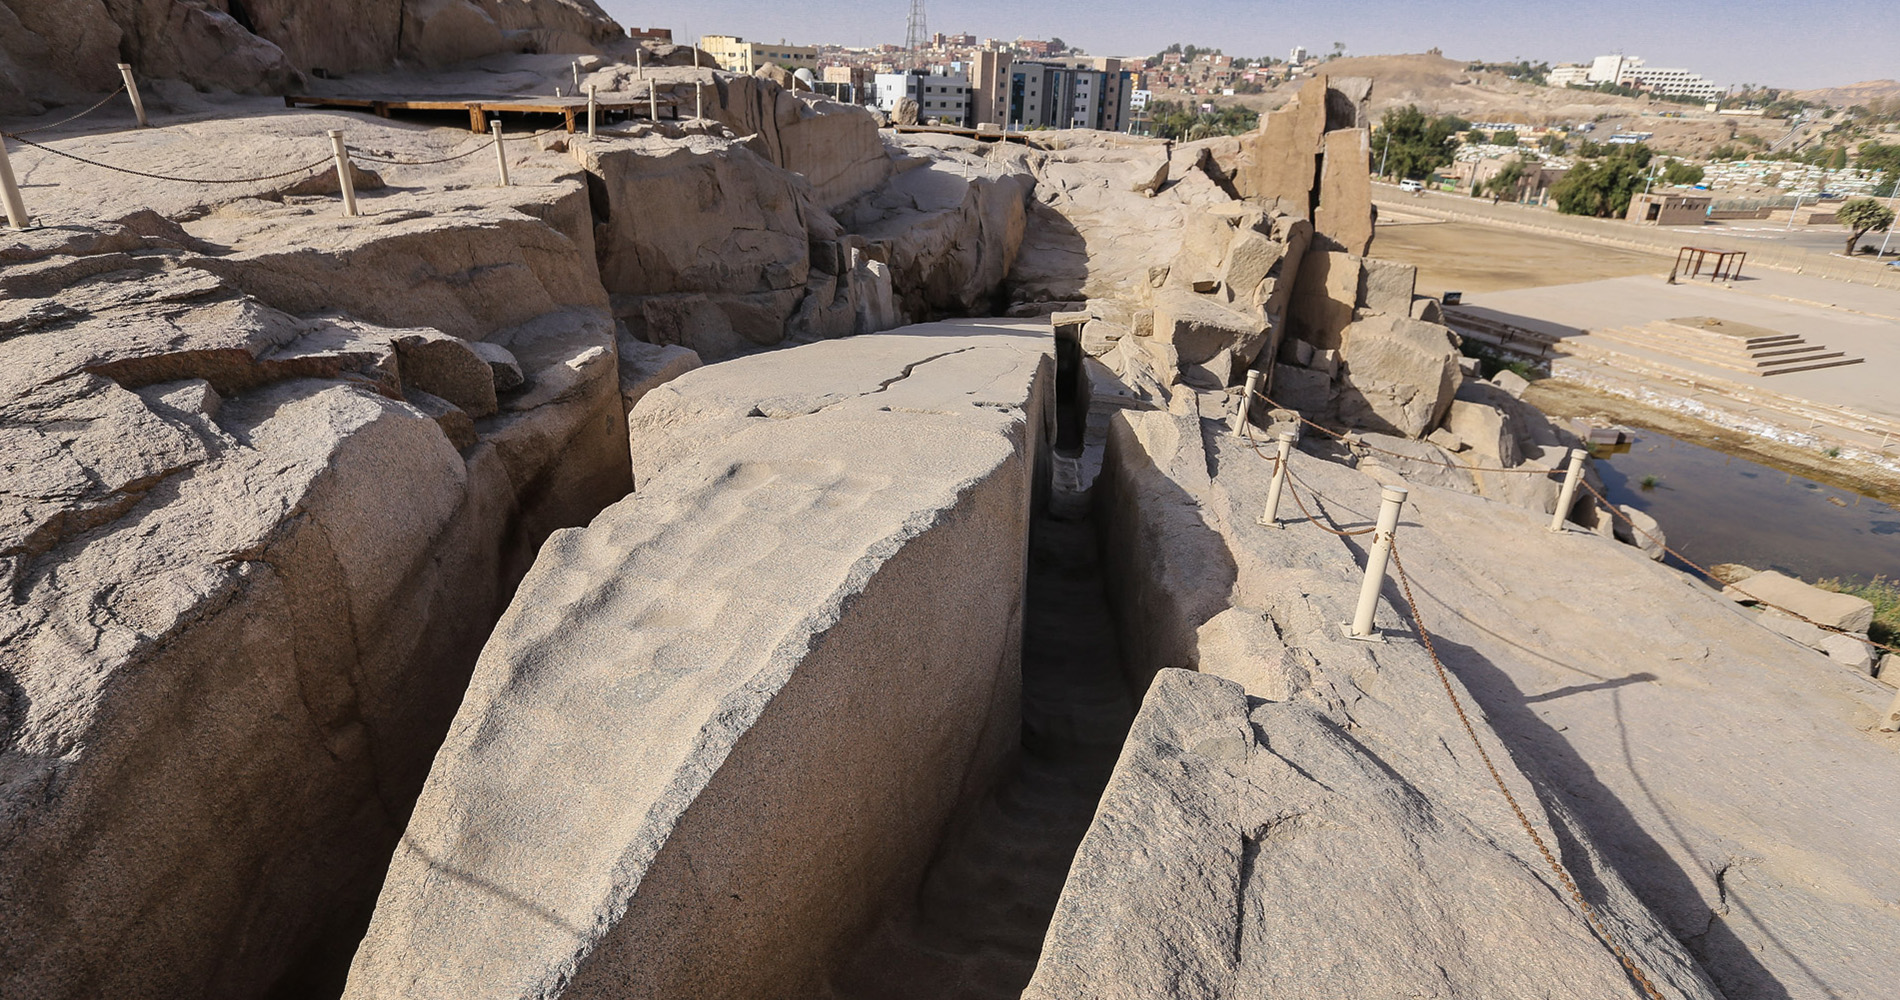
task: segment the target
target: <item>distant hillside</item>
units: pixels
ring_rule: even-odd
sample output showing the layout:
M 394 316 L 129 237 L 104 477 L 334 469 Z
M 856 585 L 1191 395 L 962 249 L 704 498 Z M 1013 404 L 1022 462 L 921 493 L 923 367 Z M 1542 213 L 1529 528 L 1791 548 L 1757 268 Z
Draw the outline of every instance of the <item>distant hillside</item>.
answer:
M 1861 82 L 1838 87 L 1801 91 L 1794 93 L 1797 98 L 1839 107 L 1849 107 L 1855 105 L 1866 105 L 1874 99 L 1884 99 L 1890 102 L 1900 101 L 1900 81 L 1887 79 Z
M 1510 79 L 1502 73 L 1466 71 L 1471 62 L 1427 54 L 1402 54 L 1343 58 L 1326 63 L 1320 71 L 1331 76 L 1373 78 L 1373 110 L 1375 115 L 1390 107 L 1414 104 L 1430 112 L 1455 114 L 1477 121 L 1501 120 L 1536 124 L 1588 121 L 1604 114 L 1638 113 L 1649 104 L 1639 100 L 1578 90 L 1558 89 Z M 1297 80 L 1255 100 L 1270 108 L 1283 103 L 1303 82 Z

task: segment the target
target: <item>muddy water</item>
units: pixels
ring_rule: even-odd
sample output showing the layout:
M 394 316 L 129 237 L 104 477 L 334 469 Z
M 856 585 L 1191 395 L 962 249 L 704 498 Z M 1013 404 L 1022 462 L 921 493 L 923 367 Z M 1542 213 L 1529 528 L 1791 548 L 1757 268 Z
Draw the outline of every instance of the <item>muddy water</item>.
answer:
M 1661 524 L 1671 547 L 1704 566 L 1726 562 L 1779 571 L 1802 578 L 1900 576 L 1900 510 L 1877 500 L 1647 430 L 1639 430 L 1628 452 L 1599 455 L 1597 465 L 1613 502 L 1634 506 L 1650 514 Z M 1642 485 L 1649 476 L 1656 478 L 1653 486 Z

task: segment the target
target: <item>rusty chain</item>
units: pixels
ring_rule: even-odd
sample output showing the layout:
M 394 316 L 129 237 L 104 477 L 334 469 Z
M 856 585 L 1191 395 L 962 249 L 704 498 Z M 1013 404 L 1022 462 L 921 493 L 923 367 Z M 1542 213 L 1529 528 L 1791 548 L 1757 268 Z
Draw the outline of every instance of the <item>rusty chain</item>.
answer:
M 1552 872 L 1577 906 L 1594 932 L 1616 957 L 1650 1000 L 1665 1000 L 1645 971 L 1614 938 L 1595 910 L 1583 896 L 1577 884 L 1537 830 L 1514 794 L 1508 787 L 1476 732 L 1475 727 L 1450 682 L 1447 670 L 1440 659 L 1431 635 L 1422 621 L 1396 541 L 1394 536 L 1390 541 L 1392 558 L 1411 617 L 1440 682 L 1462 726 L 1494 783 Z
M 149 179 L 182 183 L 217 185 L 249 184 L 281 179 L 307 173 L 332 162 L 332 155 L 326 154 L 323 158 L 308 165 L 279 173 L 249 178 L 194 178 L 165 175 L 116 166 L 70 153 L 14 134 L 8 136 L 24 144 L 58 156 L 108 170 Z
M 98 110 L 120 94 L 127 90 L 123 82 L 117 89 L 95 104 L 79 113 L 59 121 L 16 132 L 4 133 L 7 138 L 19 139 L 23 136 L 60 127 L 85 117 Z
M 1563 468 L 1548 468 L 1535 466 L 1512 468 L 1496 468 L 1432 461 L 1381 448 L 1358 439 L 1348 440 L 1347 432 L 1335 431 L 1300 415 L 1296 418 L 1302 423 L 1352 446 L 1421 464 L 1469 472 L 1493 472 L 1497 473 L 1549 475 L 1563 473 Z M 1286 409 L 1259 390 L 1255 390 L 1254 395 L 1276 409 Z

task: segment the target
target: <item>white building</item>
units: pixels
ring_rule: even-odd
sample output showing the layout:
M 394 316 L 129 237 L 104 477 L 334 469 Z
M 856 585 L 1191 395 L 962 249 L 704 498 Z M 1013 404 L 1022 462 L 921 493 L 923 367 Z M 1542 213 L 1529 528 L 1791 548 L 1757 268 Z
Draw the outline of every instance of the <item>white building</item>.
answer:
M 1145 110 L 1153 98 L 1153 91 L 1145 89 L 1134 89 L 1130 93 L 1129 107 L 1131 111 Z
M 707 35 L 701 38 L 699 47 L 719 62 L 722 68 L 735 73 L 749 74 L 765 64 L 775 64 L 789 71 L 805 68 L 817 73 L 819 68 L 817 47 L 789 45 L 783 40 L 777 43 L 748 42 L 739 36 Z
M 1705 100 L 1720 97 L 1726 89 L 1689 69 L 1650 67 L 1640 58 L 1615 54 L 1596 57 L 1589 68 L 1585 82 L 1592 84 L 1612 84 L 1646 90 L 1660 95 L 1692 97 Z M 1552 71 L 1551 81 L 1555 86 L 1558 72 Z
M 938 118 L 943 124 L 964 127 L 970 126 L 970 79 L 962 73 L 949 74 L 919 71 L 905 73 L 877 74 L 874 81 L 875 105 L 885 113 L 893 113 L 899 100 L 908 95 L 919 105 L 919 121 L 925 123 Z
M 1306 48 L 1302 46 L 1295 46 L 1291 48 L 1288 59 L 1288 63 L 1293 66 L 1297 66 L 1305 62 L 1308 52 Z
M 1564 87 L 1586 85 L 1589 81 L 1590 67 L 1579 65 L 1561 65 L 1550 70 L 1546 77 L 1548 85 L 1554 87 Z

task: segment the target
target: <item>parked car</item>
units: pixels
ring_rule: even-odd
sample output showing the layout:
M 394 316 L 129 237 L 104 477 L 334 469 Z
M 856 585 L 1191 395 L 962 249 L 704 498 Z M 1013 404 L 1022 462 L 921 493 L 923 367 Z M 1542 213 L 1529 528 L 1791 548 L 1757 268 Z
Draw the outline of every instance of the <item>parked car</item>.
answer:
M 1402 191 L 1416 194 L 1422 192 L 1423 188 L 1422 181 L 1410 178 L 1401 180 L 1399 185 Z

